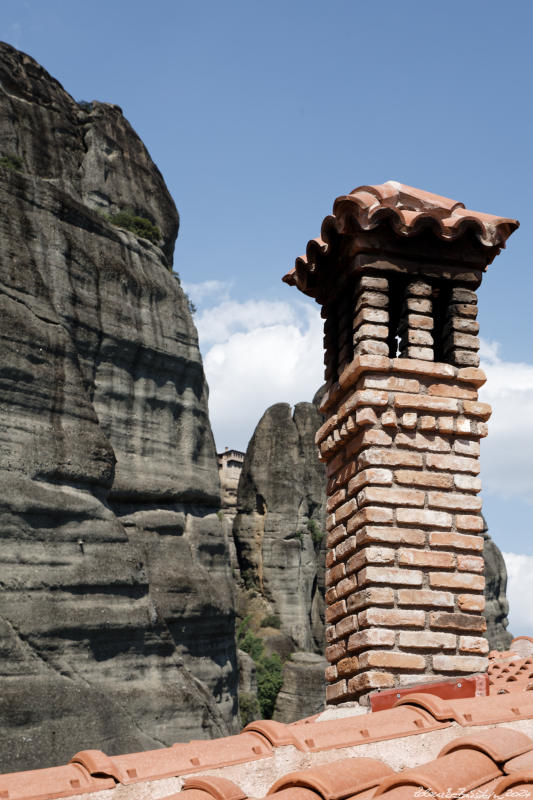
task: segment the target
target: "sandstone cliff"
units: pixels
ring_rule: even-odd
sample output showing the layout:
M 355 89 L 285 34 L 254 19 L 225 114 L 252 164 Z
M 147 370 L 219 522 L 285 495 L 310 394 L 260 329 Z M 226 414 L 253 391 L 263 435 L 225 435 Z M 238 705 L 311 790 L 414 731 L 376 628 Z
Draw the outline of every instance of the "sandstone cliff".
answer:
M 78 749 L 95 748 L 111 753 L 147 749 L 180 740 L 222 734 L 235 730 L 237 681 L 233 589 L 227 547 L 216 512 L 220 504 L 216 454 L 207 412 L 207 391 L 195 329 L 181 285 L 170 269 L 179 216 L 158 169 L 117 106 L 95 103 L 79 105 L 34 60 L 4 44 L 0 45 L 0 248 L 0 401 L 1 405 L 0 440 L 0 766 L 3 772 L 66 762 Z M 160 230 L 153 242 L 113 225 L 97 211 L 113 214 L 126 208 Z

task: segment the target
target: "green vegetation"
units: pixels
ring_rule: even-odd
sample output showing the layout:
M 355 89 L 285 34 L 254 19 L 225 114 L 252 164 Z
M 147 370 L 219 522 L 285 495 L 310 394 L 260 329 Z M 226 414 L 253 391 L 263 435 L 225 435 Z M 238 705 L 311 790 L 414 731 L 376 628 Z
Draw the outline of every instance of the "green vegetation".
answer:
M 136 215 L 132 209 L 125 209 L 114 214 L 108 215 L 104 215 L 107 220 L 116 226 L 127 230 L 133 233 L 137 236 L 147 239 L 157 245 L 161 238 L 161 232 L 157 225 L 153 224 L 149 219 Z
M 257 590 L 258 586 L 256 577 L 252 570 L 244 570 L 241 575 L 245 588 L 249 590 Z
M 275 653 L 269 656 L 264 653 L 264 641 L 249 628 L 250 615 L 247 615 L 237 628 L 237 641 L 239 648 L 248 653 L 255 661 L 258 687 L 258 698 L 260 710 L 263 718 L 270 719 L 273 713 L 276 699 L 282 684 L 282 665 L 280 657 Z
M 244 727 L 249 723 L 259 718 L 261 714 L 261 711 L 258 699 L 255 695 L 247 693 L 241 693 L 239 696 L 239 708 L 242 726 Z
M 222 522 L 224 519 L 224 514 L 222 510 L 218 510 L 216 513 L 218 520 Z
M 312 538 L 313 543 L 315 547 L 319 547 L 321 543 L 324 536 L 324 532 L 320 528 L 317 522 L 313 519 L 309 519 L 307 523 L 307 529 L 310 534 Z
M 0 157 L 0 166 L 6 167 L 14 171 L 23 172 L 23 161 L 20 157 L 15 154 L 11 153 L 6 153 Z
M 282 628 L 281 627 L 281 621 L 279 616 L 275 614 L 269 614 L 262 619 L 260 625 L 262 627 L 270 627 L 278 629 Z

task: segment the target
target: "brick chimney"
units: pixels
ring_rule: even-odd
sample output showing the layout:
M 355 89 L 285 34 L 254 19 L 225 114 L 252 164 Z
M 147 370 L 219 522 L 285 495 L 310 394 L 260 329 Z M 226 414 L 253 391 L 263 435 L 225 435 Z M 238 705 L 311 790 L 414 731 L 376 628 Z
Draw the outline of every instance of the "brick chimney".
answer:
M 487 667 L 484 611 L 484 570 L 479 468 L 479 442 L 486 434 L 491 407 L 478 401 L 478 389 L 486 380 L 479 366 L 476 290 L 486 269 L 518 225 L 516 221 L 467 210 L 462 203 L 391 181 L 379 186 L 363 186 L 335 201 L 332 214 L 323 220 L 321 238 L 309 241 L 306 252 L 282 280 L 314 298 L 323 307 L 326 393 L 321 408 L 327 419 L 317 434 L 319 458 L 327 464 L 328 484 L 326 630 L 328 668 L 326 672 L 328 704 L 360 699 L 376 688 L 397 687 L 438 676 L 449 677 L 484 671 Z

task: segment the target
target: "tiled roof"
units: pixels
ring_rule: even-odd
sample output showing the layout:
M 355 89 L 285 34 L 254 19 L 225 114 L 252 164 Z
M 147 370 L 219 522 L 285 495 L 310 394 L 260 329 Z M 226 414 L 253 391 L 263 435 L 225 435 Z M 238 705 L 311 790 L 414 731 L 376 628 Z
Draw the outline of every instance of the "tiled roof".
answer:
M 533 692 L 527 691 L 524 682 L 512 681 L 514 692 L 476 696 L 475 691 L 486 691 L 486 682 L 471 678 L 471 697 L 454 696 L 454 687 L 418 686 L 401 695 L 393 707 L 365 712 L 359 706 L 348 715 L 331 719 L 329 711 L 289 725 L 266 719 L 249 724 L 240 735 L 204 741 L 193 741 L 162 749 L 112 757 L 100 751 L 86 751 L 76 754 L 68 765 L 0 776 L 0 799 L 5 800 L 51 800 L 58 797 L 89 800 L 237 800 L 267 796 L 275 800 L 339 800 L 376 798 L 384 794 L 387 800 L 409 800 L 421 789 L 432 793 L 483 788 L 497 793 L 523 786 L 533 787 Z M 492 652 L 489 670 L 501 664 L 515 663 L 515 673 L 529 657 L 519 657 L 512 651 L 513 643 L 509 652 Z M 524 690 L 517 694 L 519 684 Z
M 490 694 L 497 694 L 533 691 L 533 637 L 521 636 L 512 640 L 509 651 L 490 651 L 489 656 L 489 665 L 487 671 Z
M 384 224 L 388 225 L 401 238 L 413 237 L 429 227 L 440 240 L 454 241 L 470 230 L 483 248 L 487 248 L 487 263 L 491 262 L 505 244 L 506 240 L 519 225 L 517 220 L 465 209 L 464 203 L 393 181 L 378 185 L 357 187 L 349 194 L 338 197 L 334 202 L 332 215 L 328 215 L 323 221 L 320 236 L 309 241 L 304 255 L 296 259 L 295 266 L 282 278 L 287 284 L 296 286 L 303 292 L 314 296 L 315 291 L 308 286 L 308 276 L 327 255 L 334 238 L 341 234 L 357 234 L 363 232 L 369 232 Z

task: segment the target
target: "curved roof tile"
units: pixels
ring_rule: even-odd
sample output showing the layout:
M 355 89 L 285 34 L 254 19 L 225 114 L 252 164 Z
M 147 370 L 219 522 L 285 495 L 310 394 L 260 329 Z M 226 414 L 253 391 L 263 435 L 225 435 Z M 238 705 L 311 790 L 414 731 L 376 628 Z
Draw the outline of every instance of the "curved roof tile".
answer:
M 380 185 L 360 186 L 347 195 L 340 196 L 334 202 L 332 215 L 326 216 L 322 224 L 320 237 L 308 241 L 305 255 L 297 258 L 294 267 L 283 277 L 283 281 L 314 297 L 315 291 L 308 289 L 309 279 L 316 270 L 316 266 L 327 253 L 335 236 L 339 234 L 353 234 L 372 231 L 384 223 L 388 223 L 397 235 L 404 238 L 418 235 L 422 230 L 430 228 L 439 239 L 446 241 L 457 240 L 470 228 L 482 247 L 487 248 L 487 263 L 491 262 L 519 224 L 517 220 L 470 210 L 461 202 L 394 181 L 389 181 Z
M 460 737 L 449 742 L 439 753 L 439 757 L 464 749 L 478 750 L 489 756 L 498 764 L 502 764 L 533 749 L 533 741 L 525 733 L 509 728 L 500 728 L 495 737 L 493 729 L 482 731 L 473 736 Z M 530 762 L 533 766 L 533 755 Z
M 378 785 L 386 777 L 394 774 L 393 770 L 381 761 L 373 758 L 356 757 L 344 759 L 320 766 L 298 771 L 287 775 L 277 781 L 269 790 L 268 795 L 276 795 L 279 791 L 293 787 L 299 787 L 311 789 L 319 795 L 324 800 L 340 800 L 354 794 Z

